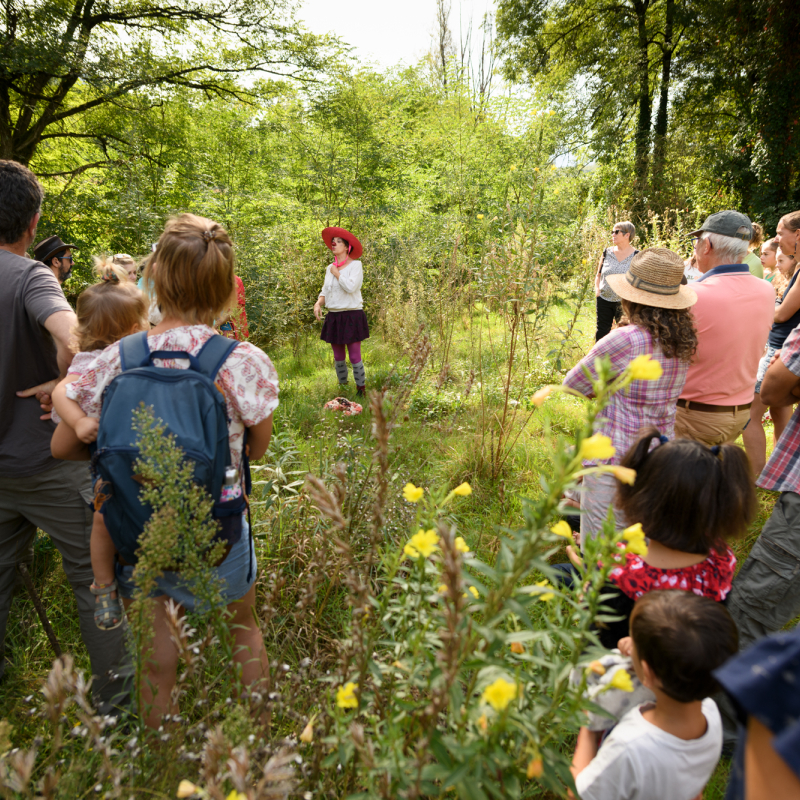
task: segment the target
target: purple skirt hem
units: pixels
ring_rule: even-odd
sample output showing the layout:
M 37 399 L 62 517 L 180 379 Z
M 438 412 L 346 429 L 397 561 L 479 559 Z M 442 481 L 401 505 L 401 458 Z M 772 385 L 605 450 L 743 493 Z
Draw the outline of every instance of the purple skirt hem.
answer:
M 348 344 L 362 341 L 370 337 L 367 319 L 363 310 L 353 310 L 349 311 L 328 311 L 321 332 L 321 340 L 331 344 Z

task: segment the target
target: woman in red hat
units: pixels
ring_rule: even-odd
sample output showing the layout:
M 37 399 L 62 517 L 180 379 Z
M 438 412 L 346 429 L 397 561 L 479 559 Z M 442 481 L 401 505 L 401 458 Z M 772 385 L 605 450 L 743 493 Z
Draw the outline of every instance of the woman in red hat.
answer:
M 322 239 L 334 254 L 334 261 L 327 269 L 324 283 L 314 308 L 315 317 L 319 321 L 322 316 L 322 306 L 327 307 L 328 311 L 321 333 L 321 339 L 332 345 L 336 374 L 340 385 L 346 386 L 348 382 L 346 351 L 349 355 L 358 394 L 364 394 L 366 376 L 361 354 L 361 341 L 370 337 L 361 294 L 363 278 L 363 268 L 359 258 L 362 252 L 362 245 L 354 235 L 345 229 L 336 227 L 328 227 L 322 231 Z

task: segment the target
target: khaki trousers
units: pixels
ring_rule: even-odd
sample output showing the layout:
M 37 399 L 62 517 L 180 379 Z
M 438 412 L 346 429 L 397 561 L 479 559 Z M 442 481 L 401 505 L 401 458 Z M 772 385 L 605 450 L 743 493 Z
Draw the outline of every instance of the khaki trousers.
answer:
M 685 438 L 701 442 L 711 446 L 735 442 L 750 418 L 750 408 L 735 411 L 719 412 L 709 412 L 678 406 L 675 421 L 675 438 Z

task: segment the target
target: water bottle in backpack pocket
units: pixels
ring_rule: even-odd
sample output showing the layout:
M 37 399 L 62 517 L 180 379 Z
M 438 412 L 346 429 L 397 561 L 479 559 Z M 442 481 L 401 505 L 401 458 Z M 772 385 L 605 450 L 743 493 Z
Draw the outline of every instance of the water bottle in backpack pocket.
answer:
M 194 479 L 214 500 L 213 516 L 220 521 L 220 532 L 216 538 L 232 545 L 240 540 L 242 529 L 242 515 L 247 506 L 244 493 L 222 503 L 222 492 L 227 469 L 232 480 L 227 409 L 224 395 L 215 383 L 217 373 L 238 343 L 219 335 L 212 336 L 196 356 L 184 351 L 150 351 L 147 333 L 137 333 L 120 340 L 121 373 L 105 389 L 95 451 L 92 458 L 94 470 L 103 483 L 104 500 L 102 511 L 109 534 L 124 564 L 135 564 L 139 537 L 152 513 L 152 508 L 139 500 L 142 487 L 133 466 L 140 456 L 133 429 L 134 413 L 142 403 L 152 408 L 153 416 L 165 423 L 166 431 L 194 464 Z M 187 359 L 191 365 L 188 369 L 155 367 L 153 359 Z M 243 453 L 243 465 L 247 480 L 247 463 Z

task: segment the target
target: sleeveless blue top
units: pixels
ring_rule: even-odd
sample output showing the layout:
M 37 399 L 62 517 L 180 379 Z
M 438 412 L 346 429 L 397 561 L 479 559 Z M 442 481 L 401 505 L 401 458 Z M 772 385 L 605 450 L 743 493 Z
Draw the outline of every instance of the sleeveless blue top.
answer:
M 780 349 L 788 336 L 800 323 L 800 309 L 798 309 L 789 320 L 782 322 L 774 322 L 768 338 L 768 344 L 772 347 Z M 791 289 L 794 285 L 800 272 L 799 270 L 792 277 L 787 288 L 782 295 L 781 302 L 783 302 Z

